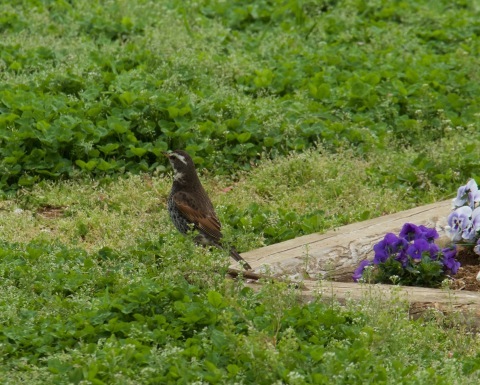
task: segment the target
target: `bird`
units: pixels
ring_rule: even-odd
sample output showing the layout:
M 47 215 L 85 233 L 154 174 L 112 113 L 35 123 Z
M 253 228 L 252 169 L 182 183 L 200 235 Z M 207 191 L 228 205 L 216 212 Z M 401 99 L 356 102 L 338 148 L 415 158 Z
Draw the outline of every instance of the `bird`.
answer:
M 172 222 L 180 233 L 186 234 L 193 230 L 197 230 L 198 234 L 194 239 L 196 243 L 205 246 L 213 245 L 224 250 L 221 240 L 223 236 L 221 229 L 221 224 L 210 199 L 200 181 L 193 160 L 187 152 L 182 150 L 176 150 L 163 153 L 169 160 L 174 172 L 173 179 L 173 184 L 167 200 L 167 208 Z M 230 247 L 229 252 L 231 257 L 242 265 L 245 270 L 252 270 L 251 266 L 241 257 L 234 247 Z

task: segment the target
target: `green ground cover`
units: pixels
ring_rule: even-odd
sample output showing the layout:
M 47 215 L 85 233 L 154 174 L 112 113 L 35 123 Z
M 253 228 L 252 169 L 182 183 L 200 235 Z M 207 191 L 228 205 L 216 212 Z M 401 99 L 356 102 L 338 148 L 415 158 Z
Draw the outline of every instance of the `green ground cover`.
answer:
M 6 384 L 80 383 L 85 384 L 243 383 L 274 384 L 478 384 L 480 373 L 478 337 L 455 320 L 434 314 L 422 321 L 411 321 L 402 297 L 386 304 L 373 289 L 360 303 L 300 303 L 297 290 L 280 284 L 267 284 L 258 293 L 223 278 L 229 258 L 221 252 L 198 249 L 176 233 L 167 216 L 165 202 L 171 181 L 162 151 L 184 147 L 193 157 L 225 227 L 225 237 L 242 251 L 451 197 L 468 178 L 478 176 L 480 135 L 480 3 L 476 1 L 283 1 L 110 1 L 16 0 L 0 4 L 0 256 L 0 380 Z

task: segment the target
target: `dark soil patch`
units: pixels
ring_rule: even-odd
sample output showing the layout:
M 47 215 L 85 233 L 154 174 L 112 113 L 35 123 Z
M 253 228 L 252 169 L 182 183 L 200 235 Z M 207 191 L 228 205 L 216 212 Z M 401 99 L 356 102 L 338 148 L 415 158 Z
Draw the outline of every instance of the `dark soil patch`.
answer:
M 453 282 L 452 289 L 459 290 L 480 291 L 480 281 L 477 281 L 476 277 L 480 270 L 480 256 L 476 254 L 470 249 L 464 248 L 460 248 L 457 254 L 457 259 L 461 264 L 461 266 L 456 274 L 452 276 Z
M 37 210 L 37 214 L 41 215 L 43 217 L 53 219 L 51 218 L 56 218 L 60 217 L 64 215 L 65 207 L 61 206 L 57 206 L 49 205 L 48 204 L 41 207 Z

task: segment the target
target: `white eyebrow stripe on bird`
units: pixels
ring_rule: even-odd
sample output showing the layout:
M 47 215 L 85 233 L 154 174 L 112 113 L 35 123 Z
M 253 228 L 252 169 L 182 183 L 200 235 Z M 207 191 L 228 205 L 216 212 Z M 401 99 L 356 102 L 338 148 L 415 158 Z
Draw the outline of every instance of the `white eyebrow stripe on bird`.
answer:
M 184 156 L 176 153 L 172 153 L 173 157 L 174 156 L 178 159 L 183 163 L 186 165 L 187 165 L 187 162 Z

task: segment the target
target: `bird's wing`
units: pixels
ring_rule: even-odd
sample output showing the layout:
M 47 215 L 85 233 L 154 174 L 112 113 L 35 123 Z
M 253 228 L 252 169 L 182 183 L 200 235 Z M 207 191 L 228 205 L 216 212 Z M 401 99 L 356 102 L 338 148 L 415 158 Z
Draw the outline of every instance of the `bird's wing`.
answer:
M 197 229 L 217 241 L 222 238 L 221 228 L 221 224 L 213 210 L 209 210 L 208 212 L 204 212 L 194 203 L 191 194 L 183 192 L 176 192 L 173 197 L 175 203 L 178 209 L 181 213 L 188 221 L 192 222 Z

